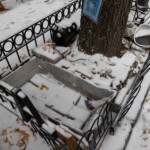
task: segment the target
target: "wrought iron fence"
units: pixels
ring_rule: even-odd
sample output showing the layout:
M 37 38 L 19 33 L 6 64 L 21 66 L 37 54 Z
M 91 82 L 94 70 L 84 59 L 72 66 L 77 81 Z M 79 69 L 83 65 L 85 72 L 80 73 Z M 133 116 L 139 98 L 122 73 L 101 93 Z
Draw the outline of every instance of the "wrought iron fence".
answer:
M 97 117 L 92 124 L 92 125 L 88 131 L 84 133 L 80 141 L 79 142 L 77 150 L 81 147 L 81 143 L 84 138 L 85 138 L 89 145 L 90 150 L 95 150 L 111 126 L 116 116 L 116 115 L 113 111 L 113 105 L 118 94 L 118 90 L 115 96 L 108 102 L 103 105 Z
M 4 41 L 0 42 L 0 63 L 5 60 L 10 70 L 14 70 L 9 60 L 9 58 L 12 54 L 16 54 L 20 65 L 21 65 L 27 61 L 22 61 L 19 54 L 19 50 L 24 47 L 26 47 L 26 51 L 30 57 L 32 55 L 28 46 L 29 43 L 34 42 L 36 47 L 38 46 L 37 38 L 42 36 L 44 44 L 46 42 L 45 37 L 45 33 L 49 32 L 51 35 L 51 29 L 55 24 L 60 22 L 63 18 L 68 17 L 73 13 L 79 8 L 81 7 L 81 0 L 77 0 L 58 11 L 48 16 L 25 29 L 12 36 Z M 135 79 L 129 92 L 128 98 L 125 105 L 121 108 L 118 114 L 114 113 L 113 108 L 114 103 L 118 93 L 118 91 L 116 95 L 112 100 L 104 104 L 99 113 L 98 116 L 94 121 L 92 125 L 88 131 L 84 133 L 81 139 L 78 144 L 78 150 L 82 149 L 82 142 L 85 138 L 91 150 L 95 150 L 99 143 L 101 142 L 108 130 L 113 130 L 114 133 L 117 122 L 125 116 L 130 109 L 141 88 L 141 84 L 143 80 L 145 75 L 147 74 L 150 69 L 150 53 L 141 71 L 137 75 Z M 47 143 L 54 149 L 62 149 L 67 150 L 68 148 L 58 139 L 54 136 L 50 134 L 45 130 L 41 127 L 43 120 L 32 104 L 29 99 L 24 100 L 20 98 L 18 100 L 18 95 L 15 95 L 20 91 L 16 90 L 10 90 L 0 85 L 0 98 L 4 104 L 7 100 L 14 110 L 16 105 L 17 106 L 22 116 L 25 121 L 30 121 L 32 126 L 35 131 L 39 133 L 42 138 L 44 138 Z M 138 10 L 137 4 L 135 0 L 131 10 L 135 11 L 134 21 L 140 19 L 140 23 L 144 22 L 142 21 L 143 17 L 140 15 L 144 15 L 144 21 L 146 21 L 145 18 L 149 12 L 149 10 L 145 13 Z M 32 114 L 32 115 L 28 113 L 22 109 L 25 105 L 28 107 Z M 16 101 L 11 101 L 8 97 L 12 97 Z M 36 121 L 31 120 L 33 117 Z M 1 76 L 2 79 L 5 76 Z
M 6 103 L 8 102 L 14 111 L 17 107 L 20 113 L 23 120 L 23 121 L 30 122 L 35 132 L 39 133 L 39 134 L 53 150 L 68 150 L 67 146 L 59 139 L 55 136 L 46 131 L 42 126 L 44 123 L 43 119 L 42 118 L 27 96 L 19 89 L 14 88 L 1 81 L 0 84 L 0 101 L 1 99 L 2 103 Z M 27 107 L 29 111 L 29 112 L 24 110 L 25 107 Z M 19 114 L 15 115 L 18 116 L 18 115 Z M 10 111 L 12 112 L 11 109 Z
M 143 80 L 145 75 L 149 72 L 150 68 L 150 52 L 142 68 L 137 75 L 129 91 L 128 99 L 127 100 L 124 106 L 120 109 L 118 114 L 114 112 L 113 108 L 115 101 L 115 100 L 119 92 L 117 92 L 115 96 L 108 102 L 104 104 L 98 114 L 97 118 L 93 121 L 92 125 L 88 131 L 84 133 L 78 144 L 77 150 L 84 149 L 83 144 L 83 139 L 86 139 L 87 142 L 90 150 L 95 150 L 104 137 L 108 130 L 109 132 L 109 130 L 114 133 L 117 122 L 125 116 L 130 109 L 135 99 L 139 93 L 141 88 L 141 84 Z M 41 137 L 45 139 L 46 143 L 50 145 L 54 149 L 58 149 L 67 150 L 68 148 L 58 139 L 49 133 L 40 126 L 44 123 L 42 119 L 30 101 L 26 96 L 24 97 L 19 97 L 18 94 L 21 91 L 15 89 L 5 88 L 5 86 L 1 86 L 4 84 L 0 84 L 0 99 L 1 99 L 3 103 L 7 101 L 8 101 L 14 110 L 16 105 L 17 106 L 22 117 L 25 121 L 29 121 L 31 118 L 35 118 L 36 122 L 35 122 L 31 120 L 31 124 L 34 130 L 39 133 Z M 26 106 L 31 111 L 32 115 L 28 113 L 22 109 Z M 14 101 L 14 102 L 8 98 L 13 97 Z
M 146 74 L 149 72 L 150 68 L 150 54 L 149 54 L 146 60 L 142 69 L 140 70 L 135 79 L 130 90 L 128 98 L 123 110 L 119 119 L 119 120 L 123 118 L 127 113 L 130 109 L 135 99 L 139 93 L 141 88 L 141 85 Z
M 119 113 L 117 117 L 113 123 L 111 127 L 112 132 L 114 132 L 118 121 L 122 119 L 128 112 L 132 106 L 132 105 L 134 101 L 138 95 L 141 89 L 141 85 L 146 74 L 149 72 L 150 68 L 150 52 L 149 54 L 143 66 L 143 67 L 138 73 L 135 78 L 134 82 L 133 82 L 131 87 L 128 93 L 126 101 L 123 107 L 121 108 Z
M 138 0 L 133 0 L 132 7 L 131 6 L 131 11 L 135 12 L 134 13 L 133 16 L 133 20 L 131 20 L 137 24 L 142 24 L 148 21 L 149 18 L 150 20 L 150 15 L 149 17 L 150 13 L 150 8 L 145 9 L 145 10 L 140 9 L 140 7 L 138 5 Z M 150 23 L 149 21 L 148 24 Z
M 45 140 L 48 145 L 50 145 L 53 150 L 69 150 L 67 146 L 61 140 L 47 132 L 43 127 L 42 129 L 42 125 L 44 122 L 40 115 L 27 96 L 19 89 L 14 88 L 1 81 L 0 84 L 0 98 L 3 104 L 7 102 L 11 104 L 9 105 L 14 109 L 18 108 L 19 111 L 23 120 L 27 122 L 30 122 L 35 132 L 39 133 L 40 136 Z M 81 147 L 83 138 L 85 138 L 87 141 L 89 145 L 89 149 L 91 150 L 95 150 L 95 149 L 103 137 L 110 127 L 114 119 L 112 108 L 114 102 L 116 97 L 117 97 L 117 93 L 116 96 L 109 102 L 105 103 L 100 111 L 98 116 L 94 121 L 91 127 L 83 136 L 79 142 L 77 150 L 85 149 Z M 30 113 L 23 108 L 27 107 L 28 109 L 31 113 Z
M 31 124 L 33 128 L 36 133 L 40 133 L 39 134 L 45 141 L 48 145 L 50 145 L 53 150 L 69 150 L 67 146 L 59 139 L 57 138 L 53 135 L 52 135 L 45 130 L 44 128 L 39 127 L 39 125 L 33 121 L 31 121 Z
M 28 56 L 30 56 L 32 55 L 30 50 L 29 45 L 32 42 L 34 42 L 36 48 L 38 45 L 37 38 L 42 37 L 44 43 L 46 42 L 45 35 L 45 34 L 49 32 L 49 37 L 51 37 L 51 30 L 53 26 L 57 23 L 61 22 L 65 17 L 69 18 L 75 11 L 81 7 L 81 0 L 77 0 L 72 3 L 59 10 L 39 21 L 21 31 L 7 39 L 1 42 L 0 43 L 0 62 L 4 61 L 7 65 L 8 66 L 8 70 L 14 70 L 17 68 L 11 65 L 10 58 L 14 53 L 17 58 L 19 63 L 17 64 L 20 65 L 21 65 L 25 63 L 29 59 L 23 60 L 22 60 L 20 56 L 19 51 L 21 48 L 25 48 Z M 5 75 L 1 75 L 0 78 L 3 78 L 4 76 Z
M 102 109 L 100 111 L 98 116 L 94 121 L 90 129 L 86 132 L 85 132 L 80 141 L 78 146 L 78 150 L 81 146 L 81 141 L 85 138 L 87 141 L 89 145 L 90 150 L 95 150 L 103 138 L 105 134 L 109 129 L 111 134 L 114 134 L 116 126 L 119 120 L 123 119 L 123 118 L 128 112 L 132 106 L 133 103 L 135 99 L 138 95 L 140 91 L 141 87 L 141 85 L 146 74 L 149 72 L 150 68 L 150 52 L 149 54 L 143 66 L 143 67 L 136 76 L 136 77 L 129 91 L 128 97 L 125 104 L 121 109 L 120 107 L 118 114 L 114 113 L 113 109 L 114 103 L 115 105 L 115 100 L 118 94 L 118 91 L 115 97 L 109 102 L 103 105 Z

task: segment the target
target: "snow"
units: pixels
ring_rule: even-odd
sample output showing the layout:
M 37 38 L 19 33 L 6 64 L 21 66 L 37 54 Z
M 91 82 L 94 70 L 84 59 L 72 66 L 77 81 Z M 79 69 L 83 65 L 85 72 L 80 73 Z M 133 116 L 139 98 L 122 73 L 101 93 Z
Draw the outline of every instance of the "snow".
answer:
M 69 139 L 71 136 L 72 135 L 66 132 L 61 128 L 58 126 L 56 126 L 55 130 L 56 128 L 56 132 L 57 131 L 62 135 Z
M 84 104 L 85 98 L 80 99 L 81 95 L 77 92 L 70 89 L 63 84 L 56 80 L 52 80 L 49 76 L 44 76 L 40 74 L 35 74 L 31 79 L 31 80 L 24 85 L 21 88 L 24 93 L 28 95 L 31 101 L 38 110 L 46 114 L 52 118 L 61 121 L 64 123 L 69 125 L 72 124 L 72 127 L 80 129 L 83 124 L 90 114 L 90 112 L 88 109 L 86 110 L 82 108 L 78 107 L 78 101 L 83 101 Z
M 25 97 L 24 93 L 20 92 L 18 92 L 17 95 L 22 98 L 26 98 Z
M 51 105 L 56 109 L 59 111 L 61 110 L 62 113 L 67 114 L 70 109 L 71 105 L 72 107 L 75 102 L 76 104 L 77 99 L 79 98 L 80 94 L 75 92 L 68 88 L 63 85 L 58 84 L 58 85 L 48 81 L 45 81 L 47 80 L 42 78 L 37 74 L 31 79 L 31 83 L 33 83 L 39 87 L 40 88 L 32 87 L 34 86 L 29 83 L 28 83 L 22 87 L 22 89 L 30 98 L 33 97 L 37 100 L 41 100 L 45 102 L 45 104 L 50 105 Z M 28 89 L 32 89 L 34 88 L 35 90 L 35 92 L 30 93 L 30 90 Z M 42 90 L 42 85 L 44 85 L 43 88 Z M 68 105 L 65 104 L 67 103 Z M 45 89 L 44 87 L 45 85 Z M 71 100 L 70 98 L 71 96 Z
M 87 119 L 89 117 L 90 113 L 89 111 L 85 110 L 75 106 L 75 108 L 74 106 L 70 112 L 70 115 L 77 119 L 82 120 L 84 119 L 82 118 Z
M 57 126 L 51 122 L 46 120 L 46 124 L 43 124 L 42 126 L 48 133 L 53 134 L 55 130 L 55 126 Z
M 150 145 L 149 141 L 150 137 L 150 127 L 149 129 L 150 121 L 150 115 L 149 117 L 150 113 L 150 92 L 149 92 L 144 105 L 140 115 L 137 123 L 133 129 L 133 131 L 130 139 L 129 144 L 128 144 L 126 149 L 129 150 L 133 149 L 140 150 L 148 150 L 150 149 Z
M 141 89 L 139 93 L 137 98 L 135 100 L 134 105 L 137 107 L 134 108 L 133 106 L 132 109 L 130 109 L 127 115 L 127 118 L 131 119 L 131 120 L 136 117 L 137 114 L 139 109 L 141 108 L 142 102 L 143 101 L 141 101 L 146 94 L 147 90 L 147 88 L 148 90 L 150 86 L 149 82 L 146 81 L 150 81 L 150 72 L 148 72 L 144 78 L 144 79 L 141 85 Z
M 0 85 L 11 91 L 13 88 L 14 87 L 12 87 L 8 84 L 2 81 L 0 81 Z
M 83 78 L 80 74 L 84 75 L 84 80 L 94 85 L 105 88 L 110 88 L 115 89 L 119 85 L 123 86 L 116 100 L 116 103 L 121 105 L 123 104 L 123 100 L 126 96 L 134 78 L 134 74 L 130 79 L 127 78 L 132 68 L 133 73 L 137 73 L 142 66 L 148 53 L 144 50 L 133 45 L 134 49 L 130 49 L 130 51 L 126 51 L 124 55 L 120 58 L 115 57 L 109 58 L 106 57 L 101 54 L 97 54 L 90 56 L 78 51 L 77 44 L 77 39 L 70 47 L 65 48 L 61 47 L 56 47 L 56 49 L 63 53 L 69 49 L 71 53 L 67 55 L 65 59 L 62 59 L 55 65 L 61 68 L 65 66 L 67 68 L 66 71 L 70 72 L 76 76 Z M 51 134 L 56 130 L 67 138 L 71 138 L 71 133 L 66 126 L 69 126 L 81 133 L 83 133 L 81 129 L 91 114 L 91 110 L 88 109 L 85 102 L 87 99 L 79 93 L 67 87 L 58 81 L 46 76 L 40 74 L 36 74 L 24 85 L 21 88 L 25 94 L 27 94 L 38 111 L 50 116 L 51 118 L 57 120 L 64 125 L 57 126 L 51 122 L 46 120 L 42 127 Z M 120 150 L 126 145 L 126 150 L 150 150 L 150 145 L 149 141 L 150 135 L 150 92 L 149 92 L 136 125 L 132 126 L 136 119 L 143 100 L 149 87 L 150 79 L 150 72 L 145 77 L 141 86 L 141 90 L 132 107 L 128 113 L 117 128 L 114 136 L 107 134 L 101 146 L 101 150 L 109 150 L 107 149 Z M 35 0 L 24 1 L 24 3 L 20 2 L 16 2 L 16 0 L 6 0 L 3 2 L 9 10 L 4 13 L 0 14 L 0 41 L 5 39 L 28 26 L 56 11 L 74 0 L 51 0 L 47 1 Z M 20 150 L 19 144 L 21 144 L 21 139 L 26 135 L 28 138 L 24 141 L 26 145 L 26 150 L 42 149 L 46 150 L 50 148 L 43 139 L 40 138 L 38 134 L 33 134 L 33 132 L 29 125 L 8 111 L 2 107 L 0 101 L 0 117 L 1 121 L 0 126 L 0 150 Z M 46 45 L 41 45 L 36 49 L 34 49 L 37 53 L 53 60 L 61 57 L 59 53 L 55 52 L 55 49 Z M 75 22 L 76 22 L 79 29 L 80 25 L 80 18 L 81 10 L 79 9 L 70 19 L 66 18 L 57 25 L 65 28 Z M 105 103 L 105 99 L 101 101 L 90 101 L 90 104 L 96 108 Z M 14 56 L 10 58 L 13 68 L 17 66 L 18 60 Z M 0 65 L 3 74 L 8 70 L 7 65 L 3 61 Z M 0 81 L 1 84 L 10 90 L 13 88 L 6 83 Z M 26 53 L 21 51 L 21 59 L 26 59 Z M 128 145 L 125 144 L 131 130 L 132 132 Z M 4 103 L 5 108 L 11 108 L 8 103 Z M 137 60 L 138 66 L 133 69 L 133 65 Z M 23 98 L 25 95 L 19 91 L 18 95 Z M 137 34 L 143 35 L 146 32 L 141 32 Z M 25 132 L 16 132 L 18 129 Z M 8 98 L 13 102 L 12 96 Z M 89 118 L 92 120 L 96 115 Z M 12 111 L 16 113 L 17 109 Z M 29 111 L 26 107 L 24 110 Z M 89 122 L 90 125 L 93 122 Z
M 17 2 L 16 0 L 5 0 L 3 3 L 9 10 L 6 12 L 0 15 L 1 20 L 0 23 L 0 41 L 2 41 L 6 39 L 14 34 L 31 25 L 40 20 L 53 13 L 70 3 L 74 1 L 75 0 L 50 0 L 46 2 L 45 0 L 41 1 L 42 0 L 24 0 L 24 3 L 23 3 L 19 0 L 17 0 L 21 2 Z
M 26 149 L 29 150 L 38 150 L 45 149 L 45 150 L 49 149 L 49 147 L 45 142 L 38 134 L 34 134 L 32 130 L 28 125 L 27 123 L 23 123 L 23 121 L 12 114 L 7 110 L 0 105 L 0 111 L 2 115 L 0 115 L 1 120 L 0 127 L 0 150 L 20 150 L 20 148 L 18 144 L 19 143 L 22 141 L 20 140 L 24 134 L 18 133 L 14 131 L 17 129 L 22 130 L 26 132 L 26 133 L 30 135 L 29 138 L 29 142 L 25 141 L 26 145 Z M 7 131 L 7 133 L 8 134 L 4 135 L 1 134 L 5 132 L 3 131 Z M 8 140 L 5 139 L 8 138 Z M 6 142 L 3 141 L 5 140 Z
M 127 146 L 127 141 L 129 137 L 130 132 L 132 132 L 132 129 L 137 131 L 135 126 L 135 129 L 134 127 L 134 123 L 135 123 L 137 118 L 139 114 L 138 114 L 140 107 L 141 109 L 142 103 L 147 93 L 147 90 L 149 90 L 150 83 L 149 85 L 150 77 L 150 73 L 147 73 L 141 85 L 141 89 L 133 104 L 131 108 L 123 120 L 121 120 L 119 124 L 117 126 L 115 133 L 116 134 L 112 136 L 109 134 L 106 135 L 105 140 L 102 144 L 101 149 L 102 150 L 110 149 L 111 148 L 115 150 L 123 149 L 123 147 Z M 126 148 L 126 150 L 137 149 L 135 148 L 134 148 L 132 144 L 131 146 L 129 141 L 130 149 Z M 131 85 L 132 81 L 133 80 L 129 80 L 129 82 L 127 86 Z M 134 136 L 133 140 L 137 140 L 135 135 L 131 135 L 131 137 Z M 116 143 L 112 145 L 109 143 L 113 142 Z M 121 96 L 123 96 L 125 95 L 122 95 L 122 91 L 120 92 Z M 139 149 L 141 149 L 141 146 L 139 146 Z M 120 98 L 120 94 L 119 97 L 116 99 Z M 122 89 L 123 91 L 124 93 L 124 89 Z M 124 94 L 126 94 L 125 92 Z M 130 142 L 130 139 L 129 140 Z M 118 142 L 115 142 L 116 141 Z
M 90 56 L 78 51 L 77 44 L 77 39 L 76 41 L 71 48 L 73 51 L 65 58 L 67 59 L 63 59 L 56 64 L 58 67 L 62 68 L 62 66 L 64 66 L 69 69 L 66 70 L 74 74 L 79 77 L 81 77 L 81 74 L 85 75 L 85 80 L 94 85 L 96 85 L 104 88 L 105 87 L 109 89 L 111 86 L 115 89 L 121 83 L 119 82 L 124 83 L 128 76 L 129 71 L 130 71 L 132 66 L 136 60 L 137 59 L 135 54 L 132 52 L 127 52 L 120 58 L 115 57 L 109 58 L 106 57 L 101 54 L 97 54 Z

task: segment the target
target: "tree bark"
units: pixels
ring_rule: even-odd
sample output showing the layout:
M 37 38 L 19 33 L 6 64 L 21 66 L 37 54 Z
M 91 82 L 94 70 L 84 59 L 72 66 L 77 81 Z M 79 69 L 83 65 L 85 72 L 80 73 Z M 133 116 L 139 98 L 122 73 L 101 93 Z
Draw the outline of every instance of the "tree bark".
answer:
M 79 50 L 84 52 L 84 53 L 92 55 L 96 53 L 100 53 L 105 55 L 106 56 L 110 57 L 115 56 L 119 56 L 121 48 L 121 46 L 123 35 L 125 30 L 128 17 L 128 16 L 132 2 L 132 0 L 103 0 L 102 2 L 97 23 L 94 22 L 89 18 L 82 13 L 80 30 L 78 44 Z M 83 6 L 84 4 L 84 0 L 83 1 Z

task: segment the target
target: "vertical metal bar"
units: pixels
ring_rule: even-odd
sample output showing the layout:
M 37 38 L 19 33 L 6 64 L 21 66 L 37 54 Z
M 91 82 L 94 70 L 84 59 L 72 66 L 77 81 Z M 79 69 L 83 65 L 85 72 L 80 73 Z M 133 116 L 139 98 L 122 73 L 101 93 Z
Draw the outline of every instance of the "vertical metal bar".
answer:
M 27 51 L 28 55 L 31 56 L 30 52 L 26 39 L 24 31 L 22 31 L 22 33 L 24 40 Z
M 10 70 L 14 70 L 12 68 L 6 55 L 5 54 L 5 59 L 10 69 Z
M 2 55 L 4 55 L 4 59 L 5 59 L 7 63 L 9 68 L 11 69 L 9 70 L 13 70 L 6 55 L 4 51 L 4 47 L 1 46 Z
M 27 43 L 25 39 L 26 47 L 27 51 L 29 56 L 31 56 L 29 48 Z
M 21 64 L 22 62 L 19 55 L 18 50 L 16 50 L 16 53 L 19 61 Z M 11 40 L 13 41 L 13 47 L 16 49 L 17 49 L 16 45 L 15 46 L 15 42 L 12 36 Z
M 39 126 L 41 127 L 44 122 L 40 115 L 39 114 L 34 106 L 31 102 L 29 98 L 26 96 L 24 96 L 26 97 L 21 100 L 24 101 L 24 102 L 32 114 L 36 120 Z
M 38 47 L 37 41 L 35 36 L 35 41 L 34 39 L 36 47 Z
M 41 30 L 42 30 L 43 42 L 46 43 L 45 36 L 44 35 L 43 24 L 41 20 L 40 22 Z
M 9 101 L 13 109 L 15 109 L 15 108 L 12 102 L 10 101 Z
M 17 56 L 20 63 L 22 63 L 21 59 L 19 55 L 18 51 L 16 51 Z
M 43 40 L 45 44 L 46 42 L 45 37 L 43 32 Z
M 0 95 L 0 100 L 1 98 L 2 102 L 5 102 L 5 100 L 4 100 L 2 95 Z
M 50 38 L 52 41 L 51 32 L 51 27 L 49 31 L 50 33 Z

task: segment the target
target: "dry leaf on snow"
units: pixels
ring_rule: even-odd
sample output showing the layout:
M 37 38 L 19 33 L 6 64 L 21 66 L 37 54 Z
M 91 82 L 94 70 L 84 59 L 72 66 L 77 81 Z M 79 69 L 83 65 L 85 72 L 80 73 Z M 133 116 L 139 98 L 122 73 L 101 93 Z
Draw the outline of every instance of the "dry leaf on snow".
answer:
M 4 140 L 5 143 L 9 144 L 10 148 L 12 145 L 15 145 L 19 147 L 20 148 L 22 148 L 19 150 L 24 150 L 26 149 L 26 145 L 29 141 L 29 138 L 30 136 L 25 130 L 15 129 L 8 128 L 3 130 L 1 135 L 3 136 Z
M 43 89 L 49 90 L 49 87 L 45 86 L 47 85 L 42 84 L 40 88 L 40 90 L 45 90 Z

